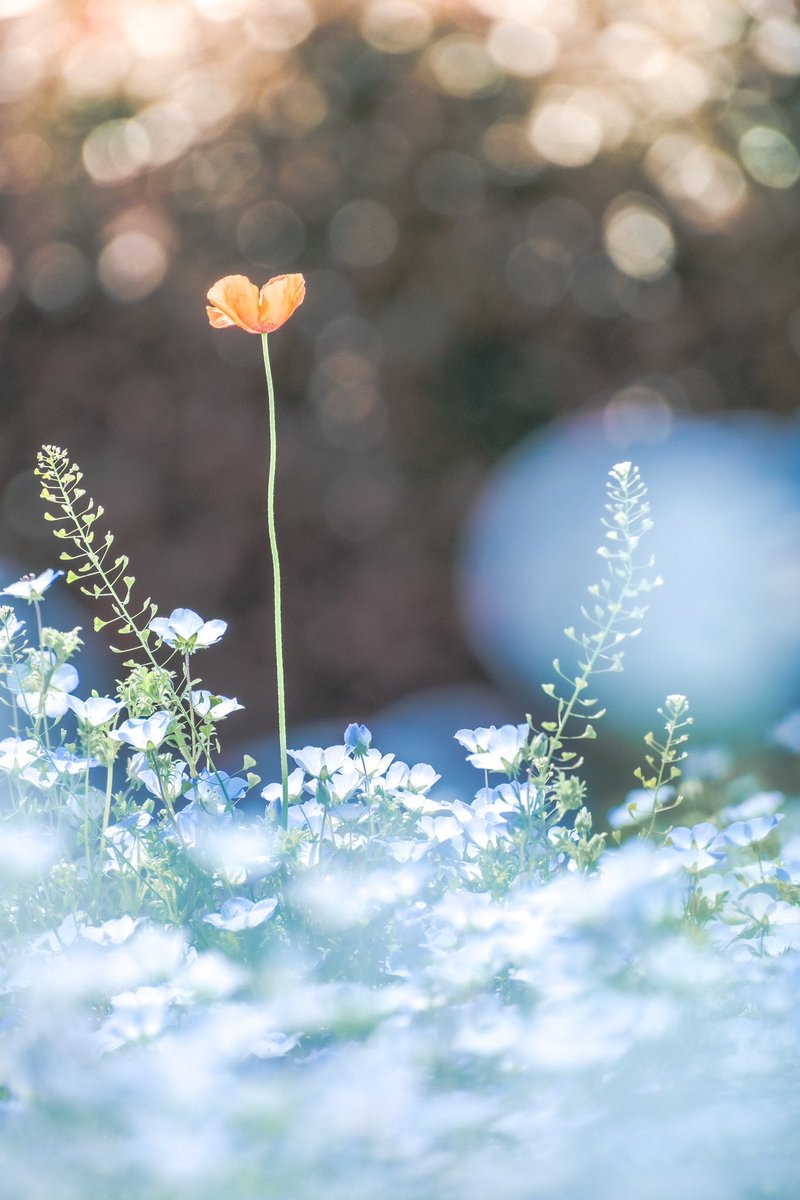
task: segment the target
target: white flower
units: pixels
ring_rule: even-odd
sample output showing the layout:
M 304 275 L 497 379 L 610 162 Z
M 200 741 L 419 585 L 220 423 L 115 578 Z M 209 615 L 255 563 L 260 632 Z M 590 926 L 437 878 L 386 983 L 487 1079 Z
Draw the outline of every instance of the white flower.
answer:
M 131 777 L 141 782 L 150 793 L 160 799 L 174 802 L 181 794 L 186 782 L 186 774 L 188 767 L 184 761 L 176 761 L 171 764 L 168 773 L 164 773 L 163 767 L 161 776 L 148 766 L 148 761 L 144 753 L 138 752 L 131 760 L 129 767 L 129 773 Z
M 322 803 L 332 803 L 336 805 L 341 805 L 351 798 L 353 794 L 362 782 L 362 776 L 352 761 L 347 759 L 342 769 L 338 771 L 329 778 L 321 778 L 306 785 L 306 790 L 313 796 Z
M 174 609 L 169 618 L 158 617 L 151 620 L 148 627 L 165 643 L 187 653 L 210 646 L 220 640 L 227 628 L 227 623 L 221 620 L 204 621 L 194 610 L 184 608 Z
M 78 686 L 79 680 L 78 671 L 68 663 L 52 669 L 55 658 L 48 650 L 31 659 L 31 664 L 21 671 L 7 676 L 7 687 L 15 695 L 18 706 L 29 715 L 36 716 L 42 713 L 51 719 L 61 718 L 67 710 L 69 701 L 68 694 Z M 42 691 L 41 685 L 46 679 L 46 689 Z
M 231 698 L 216 695 L 208 690 L 203 689 L 191 692 L 191 701 L 194 711 L 201 717 L 213 721 L 220 720 L 235 711 L 241 710 L 245 707 L 240 704 L 236 698 Z
M 63 575 L 63 571 L 58 571 L 48 568 L 38 576 L 26 575 L 16 582 L 1 590 L 0 595 L 7 595 L 26 600 L 30 603 L 40 600 L 44 594 L 55 581 L 59 577 Z
M 405 762 L 395 761 L 388 769 L 385 780 L 385 786 L 389 791 L 406 790 L 420 794 L 427 792 L 441 777 L 429 764 L 417 764 L 410 768 Z
M 718 850 L 718 831 L 715 826 L 708 822 L 703 822 L 690 827 L 675 827 L 669 835 L 673 855 L 688 872 L 696 873 L 717 864 L 719 859 L 713 852 Z
M 495 771 L 511 774 L 515 772 L 519 765 L 521 755 L 528 741 L 530 730 L 527 724 L 513 725 L 508 724 L 497 728 L 493 726 L 487 730 L 459 731 L 456 737 L 462 744 L 466 744 L 459 734 L 474 732 L 477 743 L 478 734 L 482 736 L 482 741 L 478 743 L 483 748 L 467 756 L 467 761 L 476 768 L 487 771 Z
M 348 757 L 347 747 L 343 745 L 339 745 L 323 749 L 317 747 L 307 746 L 300 750 L 288 750 L 289 754 L 295 761 L 310 777 L 320 779 L 328 779 L 340 769 Z
M 11 607 L 4 607 L 0 612 L 0 649 L 7 649 L 12 641 L 25 626 L 25 622 L 16 618 Z
M 8 737 L 0 740 L 0 770 L 10 771 L 23 769 L 36 760 L 39 750 L 39 743 L 33 739 L 23 739 L 16 737 Z
M 358 756 L 355 761 L 358 768 L 365 778 L 374 779 L 382 777 L 390 767 L 395 758 L 395 754 L 382 754 L 378 749 L 370 748 Z
M 49 788 L 65 776 L 71 776 L 81 774 L 90 768 L 98 765 L 98 761 L 93 758 L 86 759 L 72 754 L 63 746 L 49 752 L 45 752 L 36 764 L 27 765 L 22 772 L 22 778 L 41 788 Z
M 97 926 L 84 926 L 80 928 L 80 936 L 87 940 L 104 946 L 113 945 L 120 945 L 129 939 L 144 919 L 140 917 L 135 919 L 126 914 L 121 917 L 109 919 Z
M 462 746 L 472 753 L 477 753 L 485 751 L 488 747 L 488 744 L 491 731 L 489 728 L 480 727 L 473 730 L 467 729 L 460 729 L 454 735 L 454 739 L 458 741 Z
M 76 714 L 80 721 L 93 727 L 99 727 L 111 722 L 123 706 L 122 703 L 106 697 L 91 697 L 84 701 L 70 695 L 67 702 L 70 709 Z
M 302 767 L 298 767 L 288 775 L 288 792 L 290 804 L 300 799 L 303 788 L 304 773 Z M 271 783 L 262 788 L 261 795 L 268 804 L 282 801 L 282 783 Z
M 114 740 L 124 742 L 141 751 L 157 749 L 164 740 L 173 721 L 172 715 L 165 711 L 160 711 L 145 719 L 130 718 L 108 735 Z
M 749 821 L 739 821 L 732 824 L 722 833 L 721 838 L 725 843 L 740 847 L 748 846 L 765 839 L 783 818 L 783 814 L 769 816 L 763 815 L 756 817 Z
M 278 904 L 277 899 L 269 898 L 256 903 L 244 897 L 232 897 L 223 904 L 219 913 L 206 914 L 203 918 L 204 922 L 216 928 L 232 932 L 238 932 L 255 928 L 262 924 L 274 914 Z
M 235 801 L 247 791 L 247 781 L 239 777 L 232 777 L 224 771 L 210 771 L 203 769 L 197 777 L 192 780 L 185 794 L 193 801 L 198 803 L 200 807 L 208 812 L 220 815 L 230 807 L 231 802 Z

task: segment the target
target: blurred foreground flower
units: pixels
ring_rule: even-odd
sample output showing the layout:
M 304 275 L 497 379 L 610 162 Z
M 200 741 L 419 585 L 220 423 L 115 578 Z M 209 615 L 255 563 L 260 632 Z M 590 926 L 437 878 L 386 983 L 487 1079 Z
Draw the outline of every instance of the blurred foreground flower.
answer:
M 210 323 L 215 328 L 238 327 L 250 333 L 263 334 L 274 332 L 289 319 L 305 297 L 305 280 L 300 274 L 274 276 L 259 289 L 245 276 L 237 275 L 227 276 L 216 282 L 206 294 L 210 304 L 207 308 Z

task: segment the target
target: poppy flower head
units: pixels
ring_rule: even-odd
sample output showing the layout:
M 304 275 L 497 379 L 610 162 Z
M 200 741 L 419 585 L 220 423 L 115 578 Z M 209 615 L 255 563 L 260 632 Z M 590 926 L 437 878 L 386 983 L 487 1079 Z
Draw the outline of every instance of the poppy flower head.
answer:
M 210 323 L 215 328 L 238 327 L 250 333 L 261 334 L 273 332 L 286 322 L 303 301 L 305 294 L 305 281 L 301 273 L 273 277 L 259 289 L 247 277 L 240 275 L 227 276 L 217 281 L 209 290 L 207 311 Z

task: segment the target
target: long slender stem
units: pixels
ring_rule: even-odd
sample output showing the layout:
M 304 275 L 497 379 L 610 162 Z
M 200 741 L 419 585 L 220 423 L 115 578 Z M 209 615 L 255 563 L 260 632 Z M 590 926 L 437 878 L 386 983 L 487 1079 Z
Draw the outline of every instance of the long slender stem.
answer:
M 267 509 L 268 530 L 273 571 L 274 611 L 279 736 L 282 788 L 281 823 L 285 829 L 288 823 L 288 802 L 289 798 L 283 653 L 281 609 L 281 587 L 280 566 L 275 523 L 275 489 L 277 465 L 277 445 L 275 396 L 268 349 L 268 336 L 265 332 L 262 336 L 263 358 L 268 391 L 269 409 L 269 463 Z

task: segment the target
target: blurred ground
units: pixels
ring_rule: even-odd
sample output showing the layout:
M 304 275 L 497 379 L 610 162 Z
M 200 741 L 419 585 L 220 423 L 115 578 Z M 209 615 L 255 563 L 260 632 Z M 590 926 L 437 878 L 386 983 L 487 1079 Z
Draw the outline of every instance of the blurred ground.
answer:
M 0 552 L 37 568 L 55 563 L 55 550 L 40 519 L 30 467 L 42 440 L 65 445 L 79 462 L 142 586 L 166 612 L 181 604 L 231 623 L 224 646 L 209 652 L 206 681 L 246 703 L 237 734 L 264 732 L 274 724 L 270 573 L 265 534 L 266 421 L 258 339 L 206 325 L 204 294 L 217 277 L 241 271 L 260 283 L 275 272 L 302 271 L 309 282 L 306 304 L 271 341 L 279 401 L 279 534 L 282 545 L 290 721 L 361 717 L 417 689 L 483 679 L 459 626 L 451 566 L 464 517 L 492 465 L 525 435 L 559 414 L 636 402 L 694 414 L 749 407 L 787 413 L 796 405 L 800 348 L 798 158 L 800 27 L 790 0 L 474 0 L 470 3 L 387 0 L 335 4 L 302 0 L 167 0 L 163 2 L 0 0 L 2 387 Z M 519 514 L 531 527 L 531 555 L 549 531 L 536 513 Z

